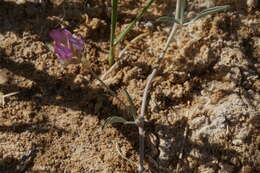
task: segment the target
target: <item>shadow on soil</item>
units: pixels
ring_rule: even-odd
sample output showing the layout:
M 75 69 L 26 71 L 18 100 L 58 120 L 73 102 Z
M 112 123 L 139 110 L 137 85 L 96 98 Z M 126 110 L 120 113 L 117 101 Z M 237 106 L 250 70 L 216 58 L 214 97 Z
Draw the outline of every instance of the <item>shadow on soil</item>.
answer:
M 57 6 L 50 3 L 43 5 L 36 3 L 27 2 L 19 5 L 13 2 L 0 1 L 0 24 L 1 22 L 0 32 L 4 33 L 10 31 L 12 31 L 19 35 L 22 35 L 24 31 L 30 32 L 32 34 L 39 36 L 40 40 L 45 41 L 50 41 L 49 35 L 49 31 L 56 28 L 66 27 L 67 29 L 72 30 L 76 28 L 79 24 L 83 24 L 87 28 L 91 29 L 91 26 L 86 26 L 88 25 L 85 20 L 84 15 L 93 18 L 100 18 L 109 21 L 104 15 L 102 11 L 106 9 L 102 8 L 88 8 L 82 3 L 65 3 L 65 2 Z M 107 34 L 102 34 L 102 37 L 96 34 L 99 33 L 98 29 L 90 31 L 91 39 L 97 41 L 104 40 L 109 41 L 109 25 L 105 29 Z
M 158 171 L 166 173 L 179 172 L 177 173 L 198 172 L 198 170 L 191 169 L 191 164 L 203 165 L 207 164 L 208 168 L 214 168 L 217 172 L 219 169 L 218 164 L 208 164 L 212 161 L 217 160 L 221 162 L 232 164 L 229 160 L 236 158 L 241 155 L 233 149 L 227 149 L 222 145 L 211 143 L 208 142 L 207 138 L 201 139 L 202 142 L 195 142 L 190 139 L 192 131 L 189 129 L 189 125 L 187 123 L 187 119 L 183 118 L 182 120 L 178 120 L 173 124 L 167 126 L 159 124 L 151 123 L 147 124 L 146 131 L 147 129 L 147 136 L 150 133 L 154 133 L 156 126 L 156 130 L 163 132 L 163 136 L 159 137 L 163 141 L 164 145 L 159 145 L 160 151 L 165 153 L 163 154 L 159 153 L 155 157 L 156 159 L 150 157 L 149 153 L 153 153 L 151 151 L 154 146 L 148 145 L 146 146 L 147 160 L 149 164 L 149 168 L 154 172 L 158 172 Z M 234 165 L 236 172 L 241 168 Z M 190 153 L 194 153 L 195 150 L 197 154 L 192 155 L 191 157 Z M 146 144 L 151 144 L 151 141 L 146 141 Z M 168 164 L 168 167 L 163 166 Z
M 109 32 L 110 14 L 110 10 L 104 2 L 101 3 L 93 1 L 89 1 L 90 6 L 88 7 L 84 1 L 76 3 L 77 2 L 71 3 L 64 1 L 59 5 L 54 5 L 51 3 L 46 3 L 43 5 L 36 3 L 27 2 L 19 5 L 13 2 L 0 1 L 0 24 L 1 22 L 0 32 L 5 33 L 3 32 L 13 31 L 18 34 L 22 35 L 25 30 L 40 37 L 40 40 L 45 41 L 50 41 L 48 34 L 50 30 L 57 28 L 65 27 L 71 31 L 76 28 L 81 24 L 90 30 L 87 38 L 96 41 L 109 41 Z M 137 4 L 121 4 L 118 16 L 118 22 L 122 24 L 130 23 L 136 16 L 133 14 L 125 13 L 125 11 L 128 11 L 137 7 Z M 87 19 L 87 22 L 84 16 L 88 16 L 89 19 L 97 18 L 105 21 L 107 24 L 92 30 L 91 21 Z M 160 17 L 148 11 L 143 18 L 144 21 L 154 21 Z M 158 6 L 158 10 L 162 12 L 162 9 L 165 14 L 162 15 L 169 15 L 171 9 L 174 4 L 170 1 L 167 1 L 167 10 L 163 9 Z M 99 34 L 102 33 L 102 36 Z
M 7 173 L 25 173 L 30 170 L 30 168 L 33 166 L 33 162 L 37 155 L 40 151 L 40 146 L 36 144 L 33 144 L 31 148 L 23 155 L 21 159 L 19 159 L 19 160 L 12 157 L 7 157 L 3 159 L 0 159 L 0 172 Z
M 13 124 L 9 126 L 4 125 L 0 125 L 0 132 L 15 133 L 22 133 L 26 131 L 32 132 L 37 134 L 41 134 L 50 132 L 51 131 L 55 131 L 60 134 L 62 133 L 66 133 L 68 132 L 64 129 L 60 128 L 54 126 L 48 127 L 48 125 L 45 125 L 49 122 L 47 120 L 43 120 L 35 123 L 25 123 Z
M 103 119 L 108 118 L 101 115 L 125 115 L 126 111 L 114 105 L 110 97 L 104 94 L 102 96 L 105 102 L 101 112 L 97 113 L 93 110 L 94 105 L 98 102 L 98 96 L 105 91 L 101 89 L 95 89 L 88 87 L 82 88 L 72 83 L 75 76 L 67 76 L 66 79 L 58 79 L 43 71 L 37 70 L 32 63 L 18 63 L 8 58 L 4 51 L 0 50 L 1 59 L 0 60 L 0 68 L 5 68 L 17 75 L 33 81 L 32 87 L 27 88 L 11 85 L 2 88 L 8 92 L 21 91 L 17 96 L 18 100 L 28 101 L 32 101 L 39 105 L 56 105 L 86 112 L 86 114 L 90 114 L 98 116 L 98 118 Z M 14 31 L 20 35 L 25 31 L 29 31 L 40 36 L 41 40 L 48 38 L 48 29 L 60 27 L 58 21 L 49 20 L 48 16 L 62 15 L 67 20 L 72 21 L 67 25 L 71 28 L 75 28 L 76 24 L 82 22 L 81 12 L 85 10 L 83 6 L 79 11 L 79 6 L 68 4 L 60 5 L 59 7 L 49 6 L 44 8 L 39 5 L 31 3 L 27 3 L 22 5 L 17 5 L 14 3 L 0 1 L 0 13 L 2 17 L 0 20 L 3 25 L 0 29 L 0 32 Z M 201 144 L 195 143 L 189 139 L 189 134 L 184 138 L 185 127 L 188 127 L 186 120 L 184 120 L 168 126 L 152 123 L 147 124 L 148 133 L 154 132 L 155 128 L 162 129 L 172 136 L 167 137 L 174 139 L 171 143 L 173 151 L 169 161 L 174 169 L 179 163 L 183 172 L 193 172 L 190 167 L 188 157 L 185 153 L 189 153 L 194 148 L 198 150 L 204 158 L 195 158 L 198 162 L 205 163 L 214 158 L 229 160 L 231 157 L 235 157 L 239 154 L 234 151 L 225 149 L 224 147 L 217 144 L 209 144 L 206 139 Z M 26 131 L 37 133 L 46 133 L 50 130 L 58 131 L 61 133 L 66 133 L 66 130 L 46 126 L 47 120 L 43 120 L 33 124 L 16 124 L 9 126 L 0 126 L 0 132 L 19 133 Z M 122 133 L 132 145 L 134 149 L 138 152 L 138 141 L 136 137 L 138 134 L 137 128 L 130 126 L 126 128 L 119 125 L 114 125 L 115 128 Z M 24 159 L 18 160 L 11 158 L 13 165 L 10 167 L 6 167 L 5 171 L 17 172 L 17 166 L 24 166 Z M 164 168 L 162 165 L 156 165 L 146 156 L 146 161 L 151 169 L 157 171 Z M 29 154 L 30 158 L 27 165 L 33 165 L 33 160 L 36 156 L 36 150 L 32 149 L 34 154 Z M 184 157 L 180 160 L 176 159 L 182 151 Z M 68 10 L 64 11 L 69 5 L 74 11 Z M 25 166 L 26 169 L 21 169 L 24 171 L 28 170 L 31 166 Z M 152 146 L 146 146 L 148 152 Z M 9 160 L 0 163 L 8 164 Z M 155 161 L 161 163 L 161 159 Z M 62 99 L 57 99 L 58 96 Z M 2 164 L 0 170 L 1 171 Z
M 17 63 L 7 57 L 1 49 L 0 54 L 2 57 L 0 60 L 0 68 L 5 68 L 17 75 L 22 76 L 34 82 L 33 86 L 29 88 L 24 88 L 8 84 L 8 88 L 2 88 L 9 92 L 16 91 L 21 91 L 17 96 L 18 100 L 25 101 L 31 101 L 41 106 L 46 105 L 56 105 L 86 112 L 87 114 L 96 115 L 100 119 L 108 118 L 101 115 L 126 115 L 126 111 L 114 105 L 110 97 L 106 95 L 103 95 L 104 105 L 101 112 L 97 113 L 93 110 L 94 104 L 98 102 L 98 97 L 100 94 L 105 92 L 101 89 L 81 88 L 73 84 L 73 76 L 63 79 L 58 79 L 47 74 L 46 72 L 37 70 L 31 63 Z M 195 143 L 189 139 L 189 134 L 185 139 L 184 134 L 185 128 L 188 127 L 188 123 L 184 120 L 168 126 L 158 124 L 150 123 L 147 124 L 147 132 L 151 133 L 155 132 L 155 128 L 164 130 L 166 134 L 171 134 L 167 137 L 175 140 L 168 144 L 172 146 L 169 163 L 174 169 L 179 163 L 184 173 L 185 172 L 192 172 L 188 162 L 185 153 L 190 153 L 190 150 L 197 149 L 202 156 L 205 155 L 205 158 L 196 158 L 198 162 L 206 162 L 210 159 L 216 158 L 229 160 L 230 158 L 239 155 L 235 151 L 223 149 L 225 148 L 217 144 L 209 144 L 205 138 L 204 143 L 200 144 Z M 25 131 L 36 133 L 46 133 L 50 131 L 57 131 L 60 133 L 66 133 L 66 130 L 47 126 L 47 119 L 33 124 L 16 124 L 9 126 L 0 126 L 0 132 L 17 133 L 21 133 Z M 129 126 L 129 128 L 122 127 L 121 125 L 114 125 L 114 128 L 121 132 L 122 135 L 126 137 L 136 151 L 138 152 L 138 141 L 136 137 L 138 134 L 137 128 L 133 126 Z M 147 156 L 146 160 L 151 170 L 155 170 L 155 172 L 159 169 L 166 171 L 161 164 L 156 166 Z M 181 152 L 183 152 L 183 159 L 180 160 L 176 159 Z M 149 151 L 152 146 L 147 146 L 146 150 Z M 161 160 L 155 160 L 159 163 L 165 163 Z M 56 100 L 59 95 L 62 99 Z M 36 95 L 42 95 L 41 97 L 37 97 Z M 148 140 L 147 143 L 151 143 Z

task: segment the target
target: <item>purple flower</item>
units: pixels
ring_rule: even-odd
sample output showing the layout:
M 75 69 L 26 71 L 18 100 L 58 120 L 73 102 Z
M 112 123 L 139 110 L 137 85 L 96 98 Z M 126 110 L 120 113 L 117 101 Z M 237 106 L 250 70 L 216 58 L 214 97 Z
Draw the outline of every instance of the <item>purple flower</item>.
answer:
M 62 59 L 67 59 L 73 57 L 73 52 L 68 48 L 60 44 L 56 44 L 54 50 L 57 55 Z
M 54 50 L 55 52 L 58 56 L 60 61 L 67 64 L 71 62 L 73 57 L 75 58 L 75 57 L 80 59 L 82 57 L 79 57 L 83 49 L 85 44 L 83 40 L 79 38 L 73 36 L 71 32 L 66 29 L 56 29 L 49 32 L 50 36 L 54 41 L 55 42 L 54 46 Z

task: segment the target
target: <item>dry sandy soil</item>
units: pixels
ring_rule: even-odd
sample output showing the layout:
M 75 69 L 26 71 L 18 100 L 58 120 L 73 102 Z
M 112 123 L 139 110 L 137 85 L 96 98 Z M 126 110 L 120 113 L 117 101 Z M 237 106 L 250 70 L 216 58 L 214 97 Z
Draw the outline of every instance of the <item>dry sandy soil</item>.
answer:
M 18 91 L 17 95 L 6 98 L 5 104 L 0 106 L 0 173 L 26 172 L 31 173 L 92 173 L 127 173 L 136 172 L 138 160 L 138 132 L 136 126 L 116 124 L 100 129 L 105 119 L 114 115 L 121 116 L 130 120 L 131 118 L 126 111 L 102 86 L 98 85 L 93 76 L 89 73 L 89 69 L 100 75 L 108 70 L 107 57 L 109 46 L 110 1 L 99 0 L 73 1 L 52 0 L 41 4 L 33 1 L 17 0 L 1 0 L 0 5 L 0 63 L 1 75 L 5 74 L 8 79 L 0 85 L 0 91 L 6 94 Z M 259 5 L 243 0 L 228 1 L 224 0 L 208 1 L 197 0 L 189 1 L 188 16 L 192 16 L 196 12 L 209 6 L 230 4 L 231 8 L 225 12 L 208 16 L 180 30 L 170 48 L 153 83 L 146 116 L 145 172 L 220 173 L 255 173 L 260 171 L 260 121 L 259 117 L 260 87 L 259 75 L 260 71 L 260 16 Z M 152 7 L 128 35 L 118 48 L 122 49 L 131 40 L 143 33 L 148 33 L 129 48 L 122 62 L 104 81 L 122 100 L 127 101 L 122 92 L 123 88 L 127 89 L 134 101 L 139 113 L 142 96 L 147 76 L 149 75 L 164 44 L 170 28 L 171 23 L 155 23 L 159 16 L 170 15 L 175 5 L 174 0 L 156 0 Z M 63 66 L 57 62 L 49 35 L 50 30 L 62 27 L 68 29 L 85 40 L 84 63 Z M 117 33 L 120 33 L 135 16 L 139 9 L 145 4 L 145 0 L 121 0 L 119 7 L 119 21 Z

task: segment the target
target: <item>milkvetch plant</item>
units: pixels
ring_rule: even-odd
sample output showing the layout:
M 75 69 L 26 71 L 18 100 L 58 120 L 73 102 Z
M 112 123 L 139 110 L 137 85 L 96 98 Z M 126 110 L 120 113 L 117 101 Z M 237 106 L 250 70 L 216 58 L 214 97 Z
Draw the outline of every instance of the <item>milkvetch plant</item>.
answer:
M 116 93 L 109 89 L 109 88 L 96 74 L 92 73 L 109 92 L 122 104 L 126 107 L 130 115 L 132 115 L 132 121 L 127 120 L 120 116 L 112 116 L 105 120 L 103 127 L 105 127 L 109 124 L 118 123 L 129 124 L 133 124 L 138 127 L 139 135 L 139 167 L 138 169 L 139 173 L 144 173 L 144 144 L 145 132 L 144 128 L 145 114 L 147 104 L 147 100 L 153 79 L 156 75 L 159 68 L 162 60 L 165 56 L 172 40 L 176 33 L 177 33 L 177 29 L 185 26 L 194 22 L 200 18 L 208 14 L 212 14 L 228 8 L 230 6 L 220 6 L 207 9 L 200 12 L 191 20 L 186 20 L 184 17 L 184 11 L 186 4 L 186 0 L 177 0 L 176 5 L 176 17 L 162 17 L 157 20 L 160 21 L 170 21 L 174 23 L 171 29 L 170 33 L 164 46 L 163 50 L 160 54 L 156 63 L 151 73 L 147 78 L 146 85 L 143 94 L 140 117 L 137 117 L 137 111 L 133 101 L 131 97 L 127 91 L 123 90 L 126 97 L 130 106 L 128 107 L 121 99 L 117 97 Z M 54 41 L 54 50 L 58 57 L 58 60 L 64 64 L 68 64 L 73 62 L 73 60 L 81 60 L 81 54 L 85 44 L 83 40 L 79 38 L 72 35 L 68 30 L 64 29 L 58 29 L 50 31 L 50 35 Z M 137 21 L 141 18 L 144 13 L 152 4 L 153 0 L 148 0 L 146 5 L 144 9 L 137 16 L 133 22 L 129 24 L 125 31 L 120 34 L 116 39 L 115 35 L 115 31 L 117 16 L 117 4 L 118 0 L 112 0 L 112 6 L 111 29 L 110 50 L 109 63 L 111 66 L 114 62 L 114 48 L 132 28 Z
M 228 6 L 219 6 L 211 8 L 209 8 L 198 13 L 193 19 L 189 20 L 185 19 L 184 16 L 184 12 L 186 5 L 186 0 L 177 0 L 176 5 L 176 16 L 174 17 L 162 17 L 157 20 L 158 21 L 170 21 L 174 23 L 172 27 L 162 52 L 161 52 L 155 65 L 151 73 L 147 78 L 147 80 L 145 88 L 143 94 L 141 109 L 141 113 L 139 117 L 136 117 L 136 111 L 134 105 L 130 96 L 126 93 L 128 96 L 128 100 L 131 106 L 131 114 L 133 115 L 134 121 L 128 121 L 121 117 L 113 116 L 115 117 L 110 117 L 105 121 L 105 125 L 109 124 L 118 123 L 129 124 L 133 124 L 137 125 L 139 133 L 139 166 L 138 171 L 139 173 L 143 173 L 144 171 L 144 144 L 145 132 L 144 128 L 145 112 L 147 104 L 147 100 L 151 86 L 153 78 L 155 77 L 160 66 L 160 64 L 162 60 L 165 56 L 172 40 L 176 33 L 177 33 L 177 29 L 193 23 L 200 18 L 206 15 L 215 13 L 226 9 L 230 7 Z

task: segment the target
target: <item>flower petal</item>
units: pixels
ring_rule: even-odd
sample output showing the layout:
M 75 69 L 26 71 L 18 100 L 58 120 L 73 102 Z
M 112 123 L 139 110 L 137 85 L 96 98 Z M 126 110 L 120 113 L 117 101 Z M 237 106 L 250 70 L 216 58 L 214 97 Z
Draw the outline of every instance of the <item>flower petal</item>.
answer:
M 56 29 L 58 30 L 53 30 L 49 33 L 51 38 L 56 42 L 59 43 L 64 41 L 65 39 L 66 41 L 66 37 L 60 30 Z
M 67 59 L 72 57 L 73 56 L 73 52 L 68 48 L 60 44 L 56 44 L 55 47 L 55 52 L 59 57 L 59 58 L 63 59 Z
M 84 41 L 82 39 L 74 37 L 70 37 L 69 40 L 69 41 L 73 47 L 74 48 L 77 50 L 81 50 L 79 51 L 83 50 L 85 42 L 84 44 Z
M 68 30 L 64 29 L 55 29 L 51 31 L 50 30 L 50 34 L 49 32 L 51 38 L 57 43 L 58 43 L 58 44 L 62 42 L 66 42 L 67 39 L 71 37 L 72 37 L 72 35 Z
M 66 36 L 69 38 L 70 37 L 72 37 L 72 33 L 68 30 L 67 29 L 63 29 L 61 32 Z

